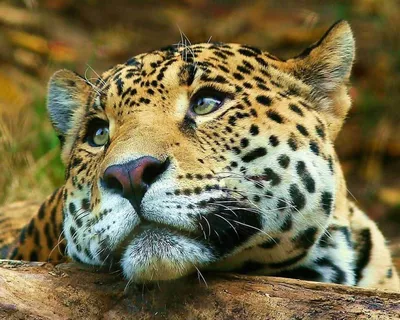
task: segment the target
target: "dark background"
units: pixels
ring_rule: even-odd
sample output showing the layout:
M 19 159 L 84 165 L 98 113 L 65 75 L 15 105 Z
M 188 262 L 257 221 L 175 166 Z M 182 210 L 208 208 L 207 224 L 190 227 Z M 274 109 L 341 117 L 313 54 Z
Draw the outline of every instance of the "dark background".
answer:
M 400 0 L 301 1 L 280 1 L 276 0 L 232 1 L 188 0 L 184 1 L 72 0 L 53 0 L 41 1 L 27 0 L 23 1 L 1 1 L 0 6 L 0 135 L 0 204 L 23 199 L 42 199 L 63 182 L 63 167 L 60 162 L 58 142 L 48 121 L 45 109 L 46 84 L 51 74 L 59 68 L 69 68 L 93 78 L 107 68 L 136 54 L 180 42 L 179 27 L 192 42 L 206 42 L 211 36 L 213 41 L 246 43 L 266 50 L 282 58 L 289 58 L 319 38 L 332 23 L 339 19 L 348 19 L 354 31 L 357 45 L 357 60 L 353 71 L 351 92 L 353 107 L 343 131 L 337 140 L 336 145 L 348 182 L 348 188 L 358 205 L 365 209 L 372 218 L 378 221 L 384 232 L 392 238 L 400 236 Z

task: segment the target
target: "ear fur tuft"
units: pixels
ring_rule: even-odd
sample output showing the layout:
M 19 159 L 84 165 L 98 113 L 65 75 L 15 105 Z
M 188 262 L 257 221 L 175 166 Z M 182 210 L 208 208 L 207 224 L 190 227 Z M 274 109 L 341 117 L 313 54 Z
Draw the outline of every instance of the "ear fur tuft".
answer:
M 56 72 L 50 79 L 48 87 L 48 97 L 47 108 L 53 126 L 60 136 L 65 136 L 72 127 L 75 115 L 85 107 L 89 93 L 90 87 L 82 77 L 71 71 L 63 69 Z

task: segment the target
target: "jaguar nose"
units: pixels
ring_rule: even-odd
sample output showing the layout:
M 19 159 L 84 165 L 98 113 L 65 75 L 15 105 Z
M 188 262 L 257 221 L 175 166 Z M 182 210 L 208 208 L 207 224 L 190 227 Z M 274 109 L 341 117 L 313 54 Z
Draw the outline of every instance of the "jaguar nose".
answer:
M 103 184 L 107 189 L 115 193 L 119 193 L 125 198 L 130 201 L 136 212 L 140 212 L 140 204 L 145 194 L 149 188 L 160 176 L 167 168 L 169 164 L 168 160 L 163 162 L 151 156 L 144 156 L 127 163 L 112 165 L 106 168 L 102 178 Z

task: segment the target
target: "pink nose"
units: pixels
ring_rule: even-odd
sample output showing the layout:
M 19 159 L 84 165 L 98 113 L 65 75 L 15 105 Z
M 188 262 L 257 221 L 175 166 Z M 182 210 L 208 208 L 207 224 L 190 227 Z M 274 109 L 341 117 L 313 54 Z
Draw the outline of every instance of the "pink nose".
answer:
M 125 198 L 129 200 L 138 213 L 140 210 L 140 205 L 143 198 L 150 185 L 156 181 L 159 176 L 168 168 L 168 161 L 162 162 L 155 158 L 150 156 L 145 156 L 126 163 L 109 166 L 105 171 L 103 175 L 103 185 L 110 191 L 120 194 Z

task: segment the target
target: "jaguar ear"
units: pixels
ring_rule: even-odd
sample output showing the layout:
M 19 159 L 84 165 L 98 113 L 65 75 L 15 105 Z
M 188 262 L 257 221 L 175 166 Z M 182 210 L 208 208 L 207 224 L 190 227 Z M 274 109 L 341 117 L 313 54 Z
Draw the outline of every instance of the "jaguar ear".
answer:
M 48 99 L 47 106 L 49 115 L 54 128 L 60 136 L 61 141 L 63 141 L 65 137 L 74 126 L 74 122 L 82 117 L 89 95 L 91 87 L 82 77 L 71 71 L 63 69 L 56 72 L 50 79 L 48 87 Z
M 347 92 L 347 86 L 355 56 L 355 43 L 351 29 L 349 25 L 346 21 L 338 21 L 326 32 L 320 40 L 309 47 L 293 59 L 287 60 L 286 65 L 290 73 L 310 86 L 312 90 L 311 94 L 312 98 L 316 103 L 320 111 L 323 112 L 331 128 L 331 137 L 334 139 L 339 131 L 351 104 Z

